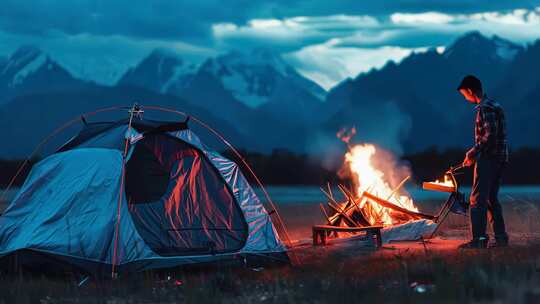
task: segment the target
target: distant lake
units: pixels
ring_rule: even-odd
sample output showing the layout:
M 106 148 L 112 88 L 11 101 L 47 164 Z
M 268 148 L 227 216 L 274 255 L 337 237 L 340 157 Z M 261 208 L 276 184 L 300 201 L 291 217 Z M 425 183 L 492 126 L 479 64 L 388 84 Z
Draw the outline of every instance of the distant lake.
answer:
M 327 201 L 324 195 L 318 187 L 314 186 L 268 186 L 267 190 L 272 200 L 278 204 L 289 204 L 293 203 L 312 204 L 322 203 Z M 534 185 L 532 186 L 507 186 L 502 188 L 499 195 L 500 200 L 504 201 L 520 199 L 531 200 L 536 200 L 540 201 L 540 185 Z M 448 193 L 431 191 L 427 191 L 420 188 L 412 187 L 404 189 L 409 193 L 413 200 L 418 202 L 427 201 L 445 200 L 449 195 Z M 468 197 L 471 191 L 471 187 L 463 187 L 459 190 Z M 262 200 L 264 196 L 260 189 L 255 190 Z M 340 193 L 338 189 L 333 189 L 333 194 L 337 197 Z
M 277 204 L 316 204 L 326 202 L 325 196 L 317 186 L 268 186 L 266 188 L 272 200 Z M 534 185 L 532 186 L 507 186 L 502 188 L 499 196 L 501 201 L 516 200 L 522 199 L 525 200 L 535 200 L 540 201 L 540 186 Z M 405 189 L 416 202 L 429 201 L 444 200 L 448 197 L 448 193 L 430 191 L 426 191 L 420 188 L 410 187 Z M 18 189 L 13 189 L 8 192 L 6 196 L 7 200 L 11 199 L 15 196 Z M 461 192 L 468 196 L 470 192 L 470 187 L 462 187 Z M 264 196 L 261 189 L 256 188 L 256 191 L 260 198 L 264 200 Z M 338 189 L 333 189 L 334 195 L 338 198 L 340 194 Z M 3 190 L 0 193 L 2 194 Z

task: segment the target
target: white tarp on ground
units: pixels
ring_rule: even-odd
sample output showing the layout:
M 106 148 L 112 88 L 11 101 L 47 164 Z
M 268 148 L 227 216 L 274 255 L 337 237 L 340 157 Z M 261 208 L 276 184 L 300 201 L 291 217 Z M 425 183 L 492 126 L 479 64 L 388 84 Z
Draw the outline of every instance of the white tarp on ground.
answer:
M 383 244 L 387 244 L 396 241 L 415 241 L 421 239 L 422 237 L 427 238 L 431 235 L 438 225 L 430 220 L 422 219 L 407 222 L 402 224 L 386 227 L 381 230 Z M 345 245 L 352 242 L 356 244 L 359 242 L 363 243 L 367 246 L 374 246 L 375 244 L 373 241 L 368 239 L 365 234 L 357 235 L 350 234 L 348 237 L 342 236 L 339 238 L 333 238 L 326 240 L 330 244 L 340 244 Z
M 386 227 L 381 230 L 382 238 L 384 244 L 394 241 L 405 241 L 418 240 L 423 237 L 429 237 L 437 227 L 437 224 L 430 220 L 422 219 L 420 220 L 410 221 L 403 224 Z

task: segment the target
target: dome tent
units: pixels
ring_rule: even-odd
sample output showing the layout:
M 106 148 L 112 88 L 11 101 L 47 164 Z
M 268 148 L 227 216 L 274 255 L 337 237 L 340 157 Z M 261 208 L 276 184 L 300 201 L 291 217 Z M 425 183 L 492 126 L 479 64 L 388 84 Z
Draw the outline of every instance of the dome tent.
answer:
M 25 255 L 20 263 L 46 263 L 49 258 L 77 267 L 89 273 L 126 272 L 173 267 L 178 265 L 235 259 L 253 255 L 287 259 L 285 246 L 280 239 L 270 216 L 236 164 L 206 147 L 185 122 L 169 122 L 144 119 L 131 111 L 132 118 L 109 122 L 86 123 L 81 131 L 58 150 L 35 165 L 20 190 L 0 218 L 0 257 L 15 253 Z

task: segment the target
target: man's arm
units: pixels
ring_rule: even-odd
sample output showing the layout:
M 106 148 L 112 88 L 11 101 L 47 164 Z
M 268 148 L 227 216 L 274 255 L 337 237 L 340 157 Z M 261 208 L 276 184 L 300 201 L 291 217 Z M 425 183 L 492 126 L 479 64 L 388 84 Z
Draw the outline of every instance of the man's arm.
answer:
M 478 120 L 479 126 L 482 131 L 481 133 L 482 135 L 472 148 L 466 153 L 466 158 L 474 160 L 478 157 L 479 153 L 484 152 L 487 148 L 495 139 L 495 132 L 497 120 L 496 112 L 490 109 L 480 108 L 478 112 Z

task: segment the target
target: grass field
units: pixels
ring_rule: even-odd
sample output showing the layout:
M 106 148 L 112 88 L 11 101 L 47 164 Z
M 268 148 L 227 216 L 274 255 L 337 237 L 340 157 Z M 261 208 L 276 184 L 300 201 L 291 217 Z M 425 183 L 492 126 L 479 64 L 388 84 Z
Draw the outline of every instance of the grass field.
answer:
M 531 243 L 504 249 L 460 252 L 453 249 L 432 249 L 426 244 L 427 250 L 417 244 L 405 251 L 402 243 L 401 248 L 389 247 L 378 251 L 356 248 L 328 248 L 298 252 L 304 264 L 296 267 L 262 268 L 219 268 L 172 272 L 168 276 L 147 273 L 103 282 L 90 281 L 78 288 L 75 280 L 69 277 L 60 279 L 24 276 L 3 276 L 0 280 L 0 303 L 174 303 L 178 302 L 189 303 L 349 303 L 353 302 L 396 303 L 540 303 L 540 245 Z
M 297 246 L 293 252 L 301 263 L 293 266 L 268 267 L 250 266 L 178 269 L 160 273 L 144 273 L 122 277 L 116 280 L 90 280 L 78 287 L 81 277 L 66 276 L 54 278 L 27 274 L 0 274 L 0 303 L 416 303 L 540 303 L 540 216 L 537 203 L 520 198 L 505 201 L 504 206 L 512 243 L 510 248 L 465 251 L 457 250 L 457 245 L 467 237 L 466 218 L 452 216 L 442 228 L 440 238 L 430 241 L 389 244 L 378 250 L 356 243 L 315 248 L 306 244 Z M 306 239 L 309 235 L 309 225 L 320 221 L 318 207 L 305 205 L 289 205 L 281 211 L 295 239 Z M 423 210 L 436 209 L 436 205 L 428 203 L 422 206 Z

